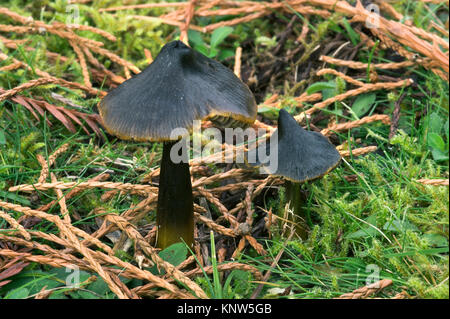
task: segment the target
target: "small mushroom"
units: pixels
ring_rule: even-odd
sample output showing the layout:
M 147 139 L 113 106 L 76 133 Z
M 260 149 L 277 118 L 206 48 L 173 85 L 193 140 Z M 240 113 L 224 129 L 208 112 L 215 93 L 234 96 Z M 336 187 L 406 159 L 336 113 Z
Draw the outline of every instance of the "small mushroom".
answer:
M 245 126 L 253 123 L 256 118 L 257 109 L 254 97 L 248 87 L 225 66 L 193 50 L 180 41 L 174 41 L 165 45 L 152 63 L 140 73 L 134 76 L 111 91 L 99 104 L 99 111 L 105 127 L 109 133 L 127 140 L 163 142 L 163 153 L 161 163 L 156 221 L 158 226 L 157 239 L 157 247 L 164 248 L 183 239 L 190 247 L 194 240 L 193 198 L 188 154 L 178 154 L 181 158 L 181 162 L 174 162 L 171 153 L 172 147 L 183 137 L 191 133 L 195 120 L 209 119 L 216 123 L 229 126 Z M 185 134 L 173 132 L 183 132 L 178 129 L 184 129 Z
M 305 225 L 303 221 L 305 217 L 301 210 L 302 202 L 300 188 L 302 183 L 320 178 L 332 171 L 340 162 L 341 156 L 334 146 L 329 142 L 327 138 L 318 132 L 308 131 L 302 128 L 286 110 L 281 109 L 279 113 L 278 122 L 278 129 L 272 134 L 277 134 L 278 149 L 277 154 L 277 164 L 275 169 L 270 165 L 263 164 L 258 160 L 251 166 L 257 166 L 264 172 L 271 175 L 283 177 L 286 181 L 285 186 L 286 192 L 286 196 L 291 208 L 298 220 L 297 232 L 301 238 L 305 239 L 307 234 Z M 270 142 L 266 144 L 266 153 L 270 152 L 271 147 Z

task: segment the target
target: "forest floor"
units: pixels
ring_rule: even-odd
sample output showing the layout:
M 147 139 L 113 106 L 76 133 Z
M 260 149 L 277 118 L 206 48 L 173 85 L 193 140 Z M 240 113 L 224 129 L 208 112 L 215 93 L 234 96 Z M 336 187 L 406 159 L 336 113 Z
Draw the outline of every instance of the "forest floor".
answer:
M 364 2 L 323 0 L 247 1 L 144 2 L 123 1 L 50 1 L 0 0 L 0 298 L 7 298 L 291 298 L 449 298 L 449 128 L 448 1 L 405 0 Z M 306 239 L 299 238 L 294 232 L 282 180 L 237 165 L 195 160 L 191 163 L 196 217 L 196 243 L 192 251 L 180 243 L 160 252 L 154 248 L 157 185 L 162 148 L 160 143 L 123 141 L 105 132 L 96 106 L 108 91 L 148 66 L 166 43 L 180 38 L 189 41 L 190 46 L 235 71 L 254 93 L 258 107 L 258 124 L 275 129 L 278 112 L 282 107 L 298 119 L 301 125 L 326 135 L 343 156 L 339 166 L 322 178 L 302 185 L 303 206 L 309 231 Z M 247 223 L 249 233 L 238 231 Z

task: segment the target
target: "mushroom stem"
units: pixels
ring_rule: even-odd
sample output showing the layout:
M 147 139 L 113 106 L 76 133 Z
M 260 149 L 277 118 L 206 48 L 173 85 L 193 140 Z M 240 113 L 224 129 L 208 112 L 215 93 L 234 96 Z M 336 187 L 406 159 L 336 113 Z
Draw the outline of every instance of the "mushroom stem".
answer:
M 295 224 L 295 229 L 297 234 L 304 240 L 307 238 L 307 229 L 308 229 L 306 221 L 306 215 L 302 207 L 303 201 L 301 190 L 301 185 L 298 183 L 290 181 L 285 181 L 286 198 L 289 206 L 293 213 L 293 215 L 289 215 L 289 219 Z
M 163 146 L 163 153 L 161 163 L 157 211 L 156 217 L 158 230 L 157 235 L 157 247 L 164 249 L 172 244 L 183 241 L 191 248 L 194 241 L 194 229 L 193 198 L 188 155 L 187 153 L 180 163 L 173 163 L 170 155 L 172 146 L 178 142 L 165 142 Z

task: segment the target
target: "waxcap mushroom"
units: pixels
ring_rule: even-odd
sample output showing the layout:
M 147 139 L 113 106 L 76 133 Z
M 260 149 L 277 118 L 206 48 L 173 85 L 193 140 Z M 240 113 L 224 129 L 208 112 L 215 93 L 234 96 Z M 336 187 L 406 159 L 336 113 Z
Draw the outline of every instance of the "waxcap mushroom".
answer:
M 226 127 L 250 125 L 256 118 L 257 108 L 255 100 L 249 88 L 227 68 L 221 64 L 193 50 L 180 41 L 174 41 L 165 45 L 153 63 L 140 73 L 123 83 L 113 90 L 100 102 L 98 106 L 103 123 L 108 132 L 122 139 L 129 140 L 163 142 L 156 220 L 157 228 L 156 245 L 163 249 L 177 242 L 184 241 L 189 247 L 193 247 L 194 239 L 194 219 L 192 186 L 189 168 L 189 155 L 182 152 L 180 162 L 172 159 L 173 148 L 183 136 L 189 134 L 192 130 L 195 120 L 209 119 Z
M 181 128 L 186 129 L 191 133 L 194 120 L 215 119 L 219 122 L 226 122 L 238 121 L 245 125 L 252 124 L 256 118 L 257 109 L 254 97 L 248 87 L 229 69 L 220 63 L 205 56 L 187 46 L 182 41 L 173 41 L 164 46 L 154 61 L 144 70 L 121 84 L 110 92 L 99 104 L 99 109 L 104 125 L 108 132 L 123 139 L 131 139 L 139 141 L 157 141 L 162 142 L 177 139 L 182 136 L 171 137 L 171 133 L 174 129 Z
M 279 176 L 296 183 L 301 183 L 319 178 L 327 174 L 339 164 L 341 157 L 339 153 L 333 145 L 329 142 L 327 138 L 320 133 L 303 129 L 286 110 L 282 109 L 279 111 L 278 124 L 278 129 L 272 134 L 278 134 L 278 164 L 276 170 L 272 171 L 262 164 L 253 165 L 260 167 L 268 174 Z M 270 143 L 267 143 L 267 153 L 270 148 Z

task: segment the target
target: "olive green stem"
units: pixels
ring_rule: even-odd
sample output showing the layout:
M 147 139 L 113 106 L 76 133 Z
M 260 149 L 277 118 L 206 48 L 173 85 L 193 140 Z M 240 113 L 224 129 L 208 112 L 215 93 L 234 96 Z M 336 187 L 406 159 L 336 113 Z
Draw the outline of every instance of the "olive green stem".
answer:
M 188 155 L 185 156 L 180 163 L 175 163 L 171 161 L 170 153 L 172 146 L 177 142 L 165 142 L 163 148 L 163 153 L 161 162 L 158 199 L 156 219 L 157 221 L 157 247 L 164 249 L 172 244 L 183 241 L 191 248 L 194 241 L 194 227 L 193 200 L 191 180 Z
M 301 184 L 289 181 L 286 181 L 285 185 L 287 202 L 289 203 L 289 206 L 293 213 L 293 215 L 289 215 L 289 219 L 296 224 L 295 230 L 297 234 L 303 239 L 307 239 L 307 229 L 308 229 L 306 221 L 306 215 L 302 207 L 303 203 L 302 195 L 301 190 Z

